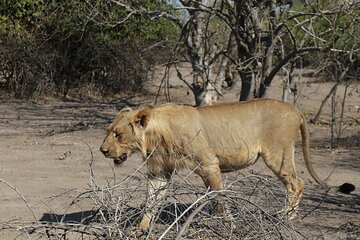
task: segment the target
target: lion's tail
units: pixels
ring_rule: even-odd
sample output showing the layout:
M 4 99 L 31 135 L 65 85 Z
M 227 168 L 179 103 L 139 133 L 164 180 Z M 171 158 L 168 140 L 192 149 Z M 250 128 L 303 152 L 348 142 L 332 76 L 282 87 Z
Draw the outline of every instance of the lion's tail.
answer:
M 348 194 L 355 190 L 355 186 L 353 184 L 349 183 L 345 183 L 340 186 L 330 186 L 326 184 L 323 180 L 319 178 L 314 169 L 311 163 L 309 149 L 310 146 L 309 141 L 309 133 L 308 129 L 307 122 L 303 114 L 302 115 L 302 123 L 300 127 L 302 139 L 303 150 L 303 154 L 306 166 L 310 174 L 317 183 L 323 187 L 329 189 L 346 194 Z

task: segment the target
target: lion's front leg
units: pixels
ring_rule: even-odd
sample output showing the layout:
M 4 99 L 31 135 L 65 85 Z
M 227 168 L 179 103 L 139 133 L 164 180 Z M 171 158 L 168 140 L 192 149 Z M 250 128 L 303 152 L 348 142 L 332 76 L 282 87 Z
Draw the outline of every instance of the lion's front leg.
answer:
M 144 231 L 145 231 L 149 228 L 150 224 L 153 219 L 156 212 L 161 202 L 161 200 L 164 196 L 166 192 L 167 188 L 166 186 L 170 179 L 171 175 L 171 173 L 167 173 L 148 174 L 148 182 L 147 197 L 145 207 L 145 212 L 140 223 L 139 224 L 139 228 Z
M 224 186 L 222 181 L 220 168 L 216 165 L 211 167 L 205 168 L 205 171 L 203 171 L 199 174 L 202 178 L 206 187 L 211 190 L 214 191 L 220 191 L 224 189 Z M 224 220 L 224 225 L 228 227 L 231 230 L 235 230 L 235 225 L 234 220 L 229 207 L 225 200 L 225 195 L 224 197 L 223 193 L 219 192 L 219 196 L 218 196 L 213 200 L 212 205 L 213 203 L 212 209 L 223 216 L 225 221 Z

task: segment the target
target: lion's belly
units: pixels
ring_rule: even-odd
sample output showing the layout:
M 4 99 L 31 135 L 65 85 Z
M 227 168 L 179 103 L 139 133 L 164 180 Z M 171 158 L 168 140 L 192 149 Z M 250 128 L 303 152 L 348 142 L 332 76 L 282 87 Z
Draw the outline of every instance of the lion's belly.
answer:
M 222 172 L 229 172 L 238 170 L 246 167 L 253 164 L 257 161 L 260 156 L 259 151 L 256 150 L 258 149 L 253 149 L 253 151 L 244 150 L 230 151 L 226 151 L 217 153 L 216 155 L 219 161 L 220 168 Z

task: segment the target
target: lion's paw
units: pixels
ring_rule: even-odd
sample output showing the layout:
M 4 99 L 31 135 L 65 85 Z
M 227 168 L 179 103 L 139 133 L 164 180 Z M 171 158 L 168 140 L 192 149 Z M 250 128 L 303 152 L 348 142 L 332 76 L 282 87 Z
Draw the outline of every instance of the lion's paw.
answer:
M 146 234 L 146 231 L 136 226 L 128 228 L 126 232 L 128 236 L 132 239 L 138 239 Z

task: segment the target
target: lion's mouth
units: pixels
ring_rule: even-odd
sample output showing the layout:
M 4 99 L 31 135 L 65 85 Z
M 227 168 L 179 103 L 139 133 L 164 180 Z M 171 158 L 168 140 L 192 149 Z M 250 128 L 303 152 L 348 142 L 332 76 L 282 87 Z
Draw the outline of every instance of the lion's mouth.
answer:
M 114 163 L 115 165 L 119 165 L 126 161 L 127 159 L 127 153 L 123 153 L 123 154 L 118 157 L 119 158 L 114 159 Z

